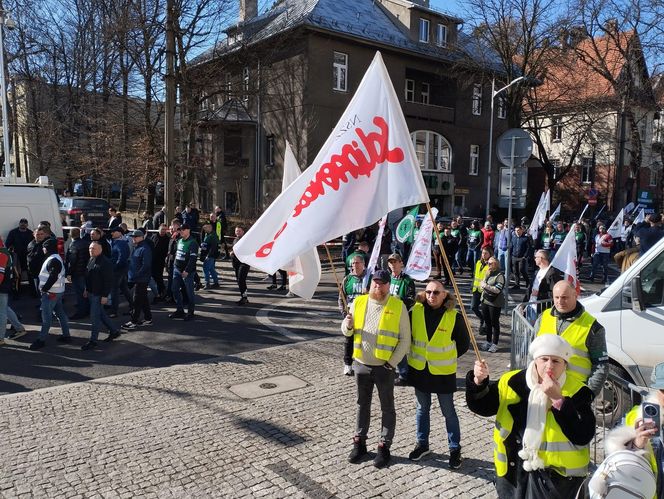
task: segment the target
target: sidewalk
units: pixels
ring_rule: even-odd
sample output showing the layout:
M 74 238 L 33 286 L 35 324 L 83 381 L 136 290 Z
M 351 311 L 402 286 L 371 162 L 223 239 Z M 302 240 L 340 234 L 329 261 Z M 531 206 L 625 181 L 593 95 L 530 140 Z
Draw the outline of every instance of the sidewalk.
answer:
M 347 464 L 355 418 L 355 380 L 341 375 L 342 336 L 264 349 L 203 363 L 176 366 L 0 397 L 2 457 L 0 461 L 0 497 L 92 498 L 97 497 L 314 497 L 443 497 L 468 498 L 493 497 L 492 419 L 476 417 L 467 410 L 462 391 L 455 397 L 462 428 L 463 462 L 460 470 L 452 471 L 447 467 L 448 452 L 443 420 L 436 402 L 432 410 L 431 448 L 434 453 L 415 464 L 406 459 L 415 444 L 415 398 L 411 388 L 396 388 L 397 430 L 392 450 L 394 462 L 385 470 L 376 470 L 369 459 L 358 465 Z M 287 374 L 306 382 L 304 387 L 287 392 L 269 395 L 248 400 L 237 396 L 229 386 Z M 492 374 L 506 371 L 509 354 L 504 343 L 500 353 L 487 354 Z M 373 452 L 379 436 L 379 404 L 376 396 L 368 445 Z M 475 360 L 472 350 L 460 359 L 459 382 Z

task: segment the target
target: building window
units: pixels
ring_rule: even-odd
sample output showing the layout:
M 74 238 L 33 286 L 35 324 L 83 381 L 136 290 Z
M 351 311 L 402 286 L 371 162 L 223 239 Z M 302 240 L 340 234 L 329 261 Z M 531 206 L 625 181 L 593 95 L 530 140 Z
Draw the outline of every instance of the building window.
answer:
M 645 142 L 646 138 L 647 130 L 647 123 L 643 120 L 639 125 L 638 129 L 639 129 L 640 140 L 642 143 Z
M 420 18 L 419 23 L 419 41 L 421 42 L 428 43 L 429 41 L 429 28 L 430 24 L 429 20 Z
M 451 166 L 452 156 L 450 144 L 442 135 L 432 131 L 421 130 L 411 133 L 411 138 L 414 145 L 421 170 L 430 170 L 444 172 L 451 172 Z
M 561 160 L 559 159 L 551 159 L 550 161 L 553 168 L 553 178 L 554 180 L 559 178 L 560 174 L 561 166 Z
M 347 81 L 348 59 L 347 54 L 336 52 L 334 52 L 333 73 L 333 90 L 345 92 L 347 91 Z
M 552 118 L 552 131 L 551 135 L 552 139 L 552 142 L 561 142 L 563 135 L 563 126 L 561 117 Z
M 272 167 L 274 166 L 275 162 L 274 157 L 275 159 L 275 147 L 274 136 L 270 135 L 266 137 L 266 165 Z
M 226 214 L 239 214 L 239 209 L 237 192 L 227 191 L 225 193 L 225 202 L 224 202 Z
M 245 66 L 243 69 L 243 94 L 242 101 L 247 102 L 249 98 L 249 67 Z
M 477 116 L 481 115 L 482 109 L 482 84 L 473 84 L 472 105 L 472 114 Z
M 651 187 L 655 187 L 658 185 L 659 177 L 659 172 L 662 166 L 656 163 L 650 168 L 649 185 Z
M 230 75 L 227 74 L 226 80 L 224 88 L 225 99 L 224 100 L 226 101 L 230 99 L 232 95 L 232 84 Z
M 430 94 L 430 84 L 428 83 L 422 83 L 421 86 L 421 103 L 424 104 L 429 104 Z
M 470 145 L 470 156 L 469 171 L 469 175 L 477 176 L 479 173 L 479 152 L 480 150 L 479 145 Z
M 507 99 L 505 95 L 499 95 L 497 99 L 498 105 L 497 115 L 499 119 L 506 119 L 507 117 Z
M 592 175 L 593 163 L 592 158 L 587 158 L 583 157 L 581 161 L 581 180 L 583 184 L 588 184 L 592 182 Z
M 415 100 L 415 81 L 411 79 L 406 79 L 405 82 L 405 101 L 408 102 L 414 102 Z
M 446 47 L 447 45 L 447 26 L 443 24 L 437 24 L 436 37 L 436 44 L 441 47 Z

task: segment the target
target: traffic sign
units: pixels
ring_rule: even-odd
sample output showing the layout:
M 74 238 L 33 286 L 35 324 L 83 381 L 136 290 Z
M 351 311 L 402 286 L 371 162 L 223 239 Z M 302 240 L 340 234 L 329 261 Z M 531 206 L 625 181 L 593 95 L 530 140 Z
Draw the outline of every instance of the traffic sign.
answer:
M 533 145 L 531 135 L 524 130 L 519 128 L 514 128 L 508 130 L 501 135 L 497 142 L 496 149 L 496 153 L 501 163 L 507 166 L 520 166 L 528 160 L 532 154 Z

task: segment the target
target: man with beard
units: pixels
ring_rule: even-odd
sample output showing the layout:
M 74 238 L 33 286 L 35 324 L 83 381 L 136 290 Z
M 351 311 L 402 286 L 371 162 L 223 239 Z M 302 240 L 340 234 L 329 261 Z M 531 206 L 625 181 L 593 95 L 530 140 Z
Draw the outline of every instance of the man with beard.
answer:
M 405 305 L 400 299 L 389 294 L 391 277 L 389 272 L 381 269 L 374 273 L 369 294 L 358 296 L 354 301 L 341 325 L 342 332 L 347 337 L 353 337 L 354 342 L 353 357 L 353 366 L 356 376 L 358 413 L 356 431 L 353 440 L 353 448 L 348 458 L 350 463 L 358 463 L 367 453 L 366 439 L 369 427 L 373 387 L 377 387 L 382 413 L 382 425 L 381 437 L 374 463 L 377 468 L 385 467 L 390 461 L 390 447 L 394 436 L 396 423 L 396 413 L 394 403 L 394 382 L 395 368 L 406 353 L 410 347 L 411 335 L 410 323 Z
M 39 226 L 34 232 L 34 239 L 28 244 L 26 257 L 27 261 L 29 278 L 32 283 L 33 295 L 36 297 L 40 296 L 38 277 L 42 267 L 42 265 L 46 258 L 42 246 L 44 241 L 49 238 L 51 234 L 50 230 L 46 227 Z

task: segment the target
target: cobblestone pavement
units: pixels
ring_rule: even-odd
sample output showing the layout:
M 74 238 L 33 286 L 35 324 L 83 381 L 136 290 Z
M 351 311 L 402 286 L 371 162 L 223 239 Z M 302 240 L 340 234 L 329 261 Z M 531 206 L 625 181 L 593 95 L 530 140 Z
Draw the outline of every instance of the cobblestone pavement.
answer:
M 406 460 L 415 443 L 415 398 L 411 388 L 396 388 L 398 421 L 391 467 L 377 471 L 369 460 L 355 466 L 347 463 L 355 417 L 355 386 L 352 378 L 341 376 L 342 337 L 331 337 L 227 356 L 200 363 L 174 366 L 0 397 L 2 457 L 0 461 L 0 497 L 94 498 L 101 497 L 448 497 L 469 498 L 494 497 L 491 435 L 492 421 L 470 414 L 460 391 L 455 398 L 461 422 L 464 462 L 457 472 L 447 468 L 448 451 L 442 416 L 436 404 L 432 410 L 432 454 L 416 464 Z M 292 375 L 306 382 L 306 388 L 250 400 L 240 398 L 228 389 L 233 385 L 279 375 Z M 506 371 L 508 355 L 507 349 L 488 357 L 493 372 Z M 378 441 L 379 405 L 376 397 L 369 442 L 372 451 Z M 475 358 L 471 351 L 461 358 L 459 373 L 467 372 Z

